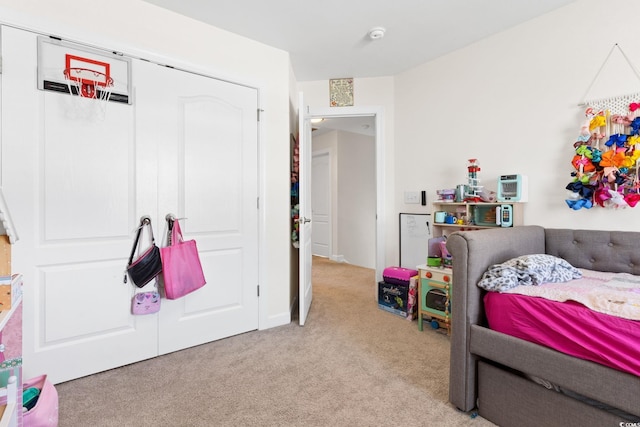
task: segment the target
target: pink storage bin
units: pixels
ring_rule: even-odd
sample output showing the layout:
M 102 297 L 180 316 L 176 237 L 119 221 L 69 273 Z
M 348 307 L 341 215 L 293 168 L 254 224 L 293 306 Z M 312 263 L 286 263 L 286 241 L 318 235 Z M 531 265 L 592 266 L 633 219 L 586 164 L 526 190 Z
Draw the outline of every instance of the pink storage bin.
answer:
M 408 284 L 412 277 L 418 275 L 418 271 L 401 267 L 388 267 L 383 270 L 383 278 L 390 283 L 397 281 Z

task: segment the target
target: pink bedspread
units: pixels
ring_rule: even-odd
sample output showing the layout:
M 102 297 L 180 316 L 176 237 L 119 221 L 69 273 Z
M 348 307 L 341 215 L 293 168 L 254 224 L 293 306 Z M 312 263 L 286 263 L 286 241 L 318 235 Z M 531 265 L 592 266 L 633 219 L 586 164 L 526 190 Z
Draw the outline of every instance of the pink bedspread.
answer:
M 537 297 L 493 292 L 488 292 L 484 299 L 486 315 L 491 329 L 500 332 L 554 349 L 563 353 L 594 362 L 635 375 L 640 377 L 640 321 L 626 319 L 592 311 L 580 303 L 570 301 L 564 302 L 552 301 Z

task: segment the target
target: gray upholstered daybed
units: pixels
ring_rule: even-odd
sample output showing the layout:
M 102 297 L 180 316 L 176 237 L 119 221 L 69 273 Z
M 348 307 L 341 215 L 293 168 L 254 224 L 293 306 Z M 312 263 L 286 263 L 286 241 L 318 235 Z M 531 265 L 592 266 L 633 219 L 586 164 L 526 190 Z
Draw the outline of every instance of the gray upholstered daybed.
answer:
M 484 273 L 489 267 L 523 255 L 536 254 L 549 254 L 564 259 L 577 268 L 601 271 L 622 272 L 640 275 L 640 232 L 593 231 L 561 229 L 546 229 L 537 225 L 486 230 L 457 232 L 450 235 L 447 241 L 447 248 L 453 257 L 452 323 L 449 399 L 451 403 L 464 412 L 476 409 L 481 416 L 503 427 L 550 426 L 619 426 L 630 421 L 619 416 L 617 409 L 640 419 L 640 377 L 588 361 L 569 356 L 543 346 L 488 329 L 484 311 L 483 296 L 487 292 L 477 286 Z M 540 378 L 568 392 L 560 393 L 529 380 L 530 376 Z M 585 397 L 612 407 L 606 411 L 591 404 L 584 403 Z

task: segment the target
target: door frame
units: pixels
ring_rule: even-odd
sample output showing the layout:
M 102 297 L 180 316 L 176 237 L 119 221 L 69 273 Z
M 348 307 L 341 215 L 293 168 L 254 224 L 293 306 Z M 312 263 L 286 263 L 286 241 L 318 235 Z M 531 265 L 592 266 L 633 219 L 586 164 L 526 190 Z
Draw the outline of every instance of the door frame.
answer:
M 385 186 L 386 177 L 385 168 L 385 158 L 384 154 L 385 150 L 384 131 L 384 108 L 372 106 L 370 107 L 339 107 L 321 108 L 309 107 L 309 111 L 305 113 L 305 117 L 310 119 L 315 118 L 343 118 L 369 116 L 374 118 L 375 126 L 375 152 L 376 174 L 376 268 L 375 277 L 376 283 L 382 280 L 382 275 L 383 271 L 386 266 L 386 241 L 385 236 L 386 222 L 385 205 L 386 207 Z M 372 294 L 377 301 L 377 291 L 375 285 Z

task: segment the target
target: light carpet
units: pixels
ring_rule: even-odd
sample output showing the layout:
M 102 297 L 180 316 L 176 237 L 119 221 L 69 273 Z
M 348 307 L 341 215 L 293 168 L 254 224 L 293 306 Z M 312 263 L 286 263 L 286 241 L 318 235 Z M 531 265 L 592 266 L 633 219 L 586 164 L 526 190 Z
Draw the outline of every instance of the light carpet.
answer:
M 379 309 L 375 296 L 375 275 L 373 270 L 314 257 L 313 270 L 313 302 L 305 326 L 300 327 L 295 318 L 291 324 L 262 331 L 253 331 L 57 385 L 60 411 L 59 427 L 219 426 L 494 426 L 485 419 L 461 412 L 448 403 L 449 337 L 428 327 L 418 332 L 417 323 Z

